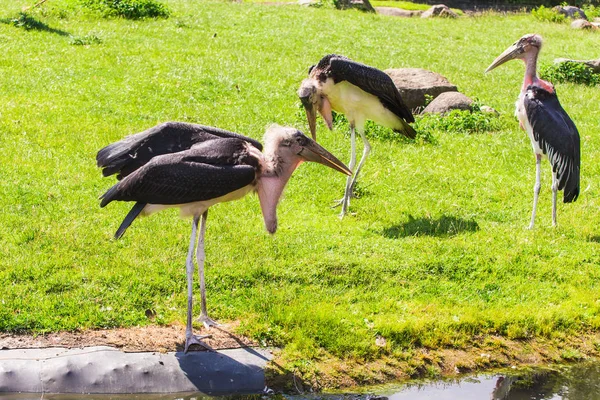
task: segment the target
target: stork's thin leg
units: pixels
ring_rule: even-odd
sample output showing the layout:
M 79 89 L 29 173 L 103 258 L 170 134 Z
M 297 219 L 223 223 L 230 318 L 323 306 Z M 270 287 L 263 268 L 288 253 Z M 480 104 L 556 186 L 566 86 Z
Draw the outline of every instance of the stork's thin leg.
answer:
M 542 156 L 537 154 L 536 155 L 536 181 L 534 187 L 534 192 L 533 207 L 530 224 L 528 229 L 532 229 L 534 227 L 534 223 L 536 214 L 536 210 L 540 191 L 541 185 L 541 162 Z
M 193 254 L 199 217 L 195 216 L 192 222 L 192 231 L 190 240 L 190 244 L 186 261 L 187 284 L 188 294 L 188 304 L 186 328 L 186 338 L 184 350 L 186 354 L 191 344 L 196 344 L 201 345 L 209 350 L 213 350 L 212 348 L 200 340 L 209 336 L 202 336 L 198 337 L 193 334 L 192 325 L 193 297 L 193 277 L 194 271 L 193 258 Z
M 368 141 L 364 132 L 364 128 L 359 131 L 359 132 L 363 141 L 363 153 L 361 159 L 355 172 L 352 180 L 351 187 L 351 193 L 355 192 L 354 191 L 354 187 L 356 183 L 358 175 L 359 175 L 360 171 L 364 164 L 368 155 L 369 155 L 371 148 L 370 144 Z
M 558 186 L 558 182 L 556 178 L 556 175 L 553 171 L 552 178 L 552 225 L 553 227 L 557 226 L 557 198 Z
M 347 179 L 344 196 L 341 200 L 336 203 L 335 206 L 342 205 L 342 210 L 340 214 L 340 218 L 343 218 L 347 211 L 350 203 L 350 198 L 352 195 L 352 177 L 348 175 Z M 356 164 L 356 139 L 355 128 L 353 123 L 350 124 L 351 134 L 351 158 L 349 164 L 349 169 L 353 171 Z
M 202 215 L 200 230 L 196 255 L 197 256 L 198 272 L 200 280 L 201 302 L 201 314 L 198 320 L 203 323 L 206 328 L 219 325 L 217 322 L 208 317 L 207 311 L 204 268 L 205 257 L 204 242 L 208 209 Z

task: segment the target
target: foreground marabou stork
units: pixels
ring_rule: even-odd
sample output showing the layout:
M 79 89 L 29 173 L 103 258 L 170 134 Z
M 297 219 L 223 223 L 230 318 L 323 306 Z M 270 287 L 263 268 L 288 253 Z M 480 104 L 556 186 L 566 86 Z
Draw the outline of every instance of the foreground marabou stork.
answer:
M 536 159 L 536 180 L 534 188 L 533 209 L 529 229 L 533 229 L 539 193 L 541 186 L 541 160 L 543 155 L 547 156 L 552 166 L 552 225 L 556 226 L 556 212 L 557 190 L 564 190 L 564 203 L 576 201 L 580 191 L 580 140 L 577 128 L 560 104 L 553 85 L 537 77 L 536 68 L 538 55 L 542 45 L 542 38 L 535 34 L 529 34 L 524 36 L 498 56 L 486 70 L 487 72 L 512 59 L 520 59 L 524 61 L 526 68 L 521 92 L 516 104 L 516 114 L 520 122 L 520 126 L 528 132 Z
M 285 186 L 295 169 L 304 161 L 318 162 L 351 176 L 351 171 L 341 162 L 322 147 L 296 129 L 274 125 L 265 133 L 265 152 L 258 141 L 241 135 L 215 128 L 186 123 L 169 122 L 127 137 L 100 150 L 97 155 L 97 165 L 103 169 L 104 176 L 115 174 L 120 181 L 101 196 L 101 208 L 113 201 L 135 201 L 134 205 L 115 234 L 115 238 L 120 238 L 136 217 L 141 214 L 148 214 L 172 207 L 180 208 L 182 216 L 193 216 L 192 230 L 186 264 L 187 276 L 188 302 L 185 351 L 193 344 L 209 347 L 192 333 L 193 252 L 199 220 L 202 219 L 196 252 L 201 292 L 201 322 L 207 327 L 217 324 L 207 315 L 204 274 L 204 239 L 208 208 L 214 204 L 238 199 L 252 191 L 257 191 L 267 231 L 273 234 L 277 228 L 276 207 Z
M 349 167 L 354 171 L 356 160 L 356 144 L 355 129 L 360 133 L 364 145 L 362 157 L 352 177 L 348 177 L 343 198 L 340 202 L 342 206 L 341 217 L 346 214 L 357 177 L 370 151 L 370 145 L 365 135 L 364 128 L 366 120 L 370 120 L 401 133 L 410 138 L 414 138 L 417 134 L 407 122 L 414 122 L 414 117 L 403 101 L 392 79 L 382 71 L 353 61 L 343 56 L 332 54 L 322 58 L 317 65 L 309 68 L 309 77 L 302 82 L 298 94 L 305 109 L 312 137 L 316 140 L 316 119 L 317 111 L 321 114 L 329 129 L 332 130 L 332 110 L 345 114 L 350 124 L 351 136 L 351 156 Z

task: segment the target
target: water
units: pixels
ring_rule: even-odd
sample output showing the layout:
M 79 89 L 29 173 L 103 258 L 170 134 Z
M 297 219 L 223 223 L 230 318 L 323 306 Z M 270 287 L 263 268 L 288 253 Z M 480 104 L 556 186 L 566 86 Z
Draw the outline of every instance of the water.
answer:
M 600 399 L 600 363 L 596 363 L 551 370 L 539 370 L 515 374 L 505 374 L 462 379 L 456 382 L 440 382 L 421 385 L 410 385 L 399 392 L 389 395 L 389 400 L 401 400 L 405 399 L 418 400 L 430 399 L 443 400 L 450 399 L 473 400 L 477 399 L 504 400 L 546 399 L 559 400 L 593 400 Z
M 287 397 L 293 399 L 358 400 L 482 400 L 600 400 L 600 362 L 596 361 L 567 366 L 521 371 L 510 371 L 503 373 L 465 377 L 448 381 L 412 382 L 399 387 L 388 387 L 374 390 L 369 395 L 293 396 Z
M 417 400 L 433 399 L 438 400 L 477 400 L 481 399 L 490 400 L 540 400 L 545 399 L 560 400 L 600 400 L 600 362 L 589 362 L 565 367 L 561 367 L 514 372 L 512 371 L 506 373 L 463 378 L 451 381 L 442 381 L 423 383 L 410 383 L 399 390 L 385 390 L 380 393 L 390 400 L 402 400 L 406 399 Z
M 368 394 L 316 394 L 262 396 L 258 395 L 246 396 L 210 397 L 192 393 L 183 394 L 137 395 L 86 395 L 72 394 L 64 395 L 16 394 L 0 393 L 0 400 L 30 400 L 37 399 L 60 400 L 184 400 L 269 400 L 299 400 L 303 399 L 318 400 L 424 400 L 428 399 L 441 400 L 600 400 L 600 362 L 596 361 L 567 366 L 523 371 L 516 371 L 456 379 L 451 381 L 414 382 L 399 386 L 391 386 L 371 389 Z

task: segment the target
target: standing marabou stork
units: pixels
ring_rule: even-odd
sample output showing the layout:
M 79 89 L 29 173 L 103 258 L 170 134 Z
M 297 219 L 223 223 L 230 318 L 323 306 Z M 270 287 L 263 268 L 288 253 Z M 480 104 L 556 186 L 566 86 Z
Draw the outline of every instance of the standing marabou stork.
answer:
M 414 138 L 417 134 L 407 122 L 414 122 L 414 117 L 403 101 L 399 92 L 391 78 L 381 70 L 355 62 L 343 56 L 331 54 L 322 58 L 316 66 L 310 67 L 308 78 L 301 83 L 298 94 L 305 109 L 312 137 L 316 140 L 316 115 L 317 111 L 321 114 L 329 129 L 332 130 L 332 110 L 345 114 L 350 123 L 351 137 L 351 156 L 349 167 L 354 170 L 356 159 L 356 145 L 355 128 L 359 132 L 364 144 L 362 157 L 352 177 L 347 178 L 344 197 L 339 201 L 342 206 L 341 217 L 347 212 L 357 177 L 370 151 L 370 145 L 364 133 L 365 120 L 370 120 L 401 133 L 410 138 Z
M 199 220 L 202 219 L 196 252 L 201 293 L 201 322 L 207 327 L 217 324 L 207 315 L 204 273 L 204 240 L 208 208 L 214 204 L 239 199 L 254 189 L 258 195 L 267 231 L 273 234 L 277 228 L 276 207 L 285 186 L 295 169 L 304 161 L 318 162 L 351 176 L 351 171 L 341 162 L 322 147 L 296 129 L 274 125 L 268 129 L 265 135 L 265 152 L 258 141 L 241 135 L 215 128 L 186 123 L 168 122 L 127 137 L 100 150 L 97 155 L 97 165 L 103 169 L 104 176 L 115 174 L 120 181 L 101 196 L 101 208 L 113 201 L 132 201 L 136 202 L 116 232 L 115 238 L 120 238 L 136 217 L 141 214 L 148 214 L 172 207 L 179 207 L 182 216 L 193 216 L 192 230 L 186 264 L 187 276 L 188 302 L 185 351 L 193 344 L 209 347 L 192 333 L 193 252 Z
M 520 125 L 529 135 L 536 159 L 536 180 L 534 188 L 534 194 L 533 207 L 529 229 L 533 229 L 539 193 L 541 186 L 541 161 L 543 154 L 547 156 L 552 166 L 552 225 L 556 226 L 556 213 L 557 191 L 564 190 L 564 203 L 576 201 L 580 191 L 580 140 L 577 128 L 560 104 L 554 88 L 552 84 L 537 77 L 536 69 L 537 59 L 542 46 L 542 37 L 536 34 L 526 34 L 495 59 L 485 72 L 487 72 L 512 59 L 520 59 L 524 61 L 526 67 L 524 79 L 520 95 L 516 103 L 516 115 L 520 121 Z

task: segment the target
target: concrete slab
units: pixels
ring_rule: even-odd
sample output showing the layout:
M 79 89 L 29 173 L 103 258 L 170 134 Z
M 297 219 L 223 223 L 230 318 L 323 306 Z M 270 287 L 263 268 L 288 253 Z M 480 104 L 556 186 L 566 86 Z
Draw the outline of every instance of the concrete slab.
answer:
M 105 393 L 109 394 L 130 393 L 156 393 L 199 392 L 212 395 L 219 395 L 245 393 L 261 393 L 265 386 L 264 367 L 272 356 L 268 350 L 251 348 L 228 349 L 215 352 L 192 352 L 185 354 L 181 352 L 161 353 L 126 353 L 114 348 L 102 346 L 76 349 L 56 348 L 0 350 L 0 392 L 55 393 Z

